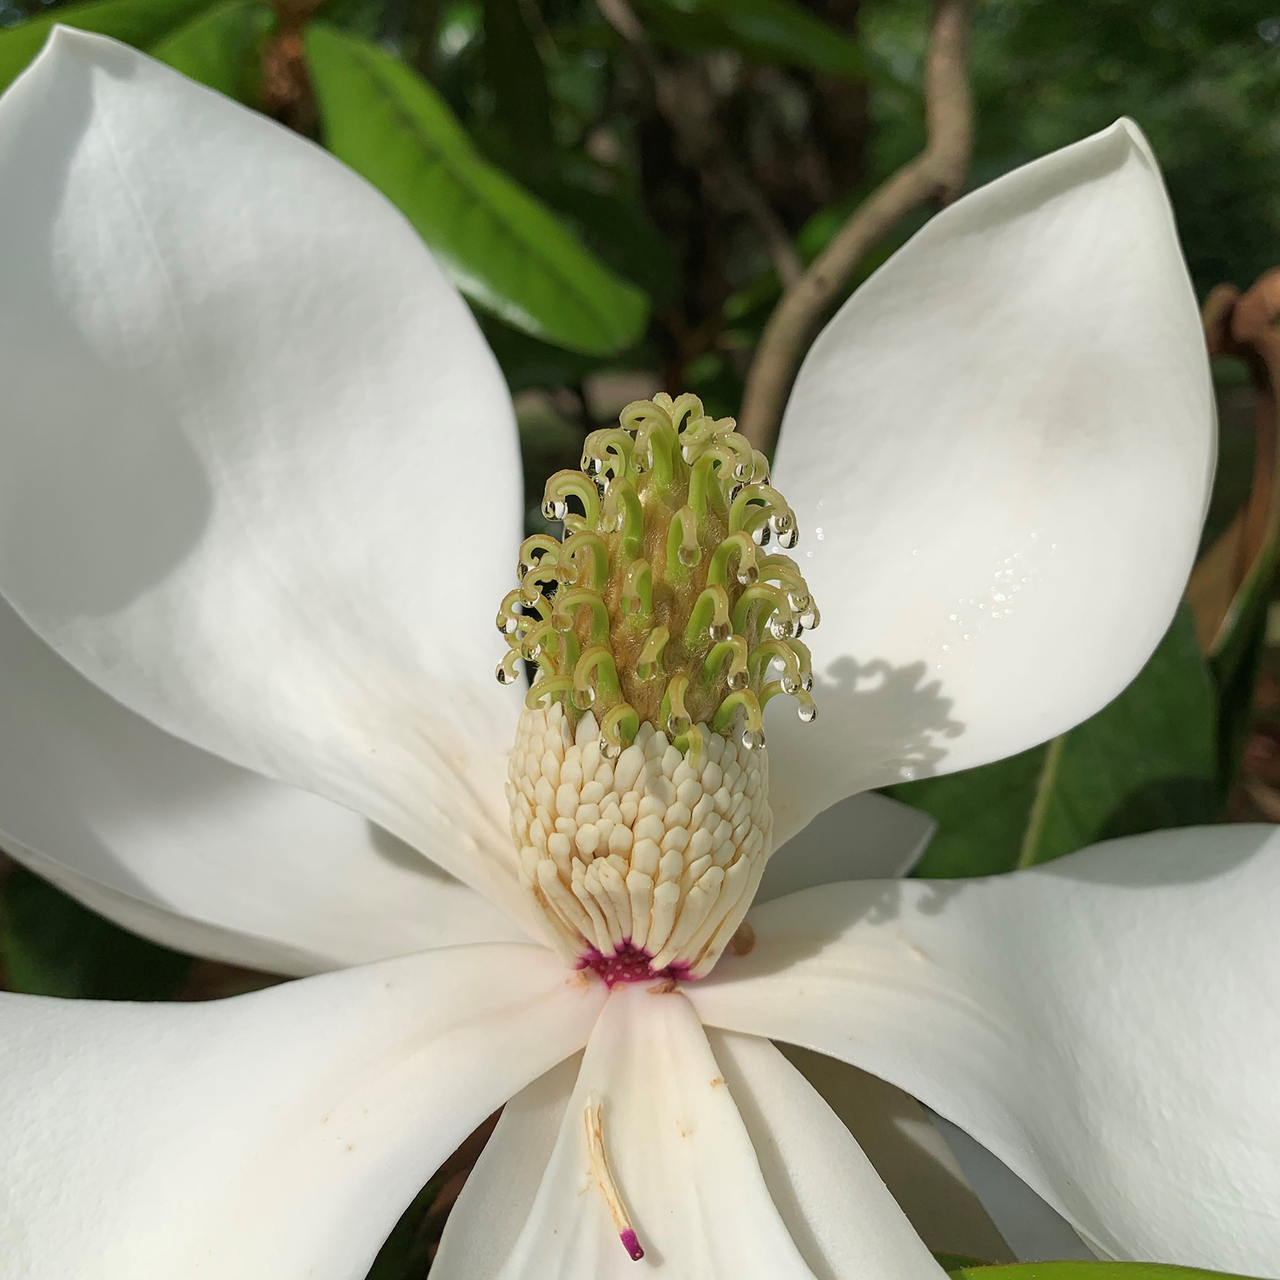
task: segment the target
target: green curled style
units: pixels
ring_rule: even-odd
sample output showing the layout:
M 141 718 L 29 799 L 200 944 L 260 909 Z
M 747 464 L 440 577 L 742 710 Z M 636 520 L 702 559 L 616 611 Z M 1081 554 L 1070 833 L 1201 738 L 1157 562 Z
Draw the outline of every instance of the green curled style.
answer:
M 759 575 L 755 543 L 745 531 L 739 531 L 724 539 L 715 552 L 708 570 L 708 583 L 714 585 L 729 586 L 729 563 L 736 553 L 737 563 L 736 580 L 738 584 L 746 586 L 755 582 Z
M 752 651 L 748 660 L 748 678 L 753 687 L 758 687 L 764 683 L 764 676 L 771 662 L 776 661 L 783 667 L 782 687 L 788 692 L 793 692 L 786 687 L 791 684 L 795 690 L 801 688 L 801 675 L 799 658 L 788 642 L 778 639 L 770 639 L 760 643 Z
M 522 576 L 548 556 L 552 565 L 557 563 L 563 545 L 549 534 L 535 534 L 526 538 L 521 545 L 518 560 L 518 573 Z
M 602 429 L 592 432 L 585 442 L 581 465 L 582 471 L 605 481 L 625 475 L 630 465 L 634 446 L 634 439 L 631 433 L 620 427 Z
M 619 600 L 621 612 L 631 620 L 647 622 L 653 611 L 653 595 L 652 572 L 647 560 L 635 560 L 628 566 L 623 578 Z
M 618 479 L 610 485 L 604 504 L 604 524 L 609 531 L 621 533 L 621 553 L 624 559 L 632 559 L 640 554 L 644 533 L 644 512 L 634 485 L 626 479 Z
M 608 711 L 601 722 L 601 751 L 607 758 L 614 759 L 628 746 L 633 742 L 640 726 L 639 716 L 633 707 L 625 702 Z
M 668 533 L 667 546 L 666 574 L 668 581 L 680 581 L 688 577 L 688 570 L 701 562 L 702 552 L 698 539 L 696 516 L 689 505 L 684 505 L 672 518 Z
M 642 681 L 648 681 L 657 678 L 662 672 L 662 656 L 669 639 L 668 628 L 660 625 L 652 630 L 647 636 L 636 663 L 636 676 Z
M 597 705 L 607 708 L 621 701 L 622 696 L 616 667 L 612 653 L 606 645 L 596 645 L 584 651 L 574 667 L 573 680 L 573 697 L 578 708 L 584 711 Z
M 692 719 L 686 707 L 685 696 L 689 686 L 689 675 L 681 671 L 670 679 L 659 710 L 659 724 L 673 740 L 687 734 L 692 726 Z
M 536 710 L 544 706 L 549 707 L 553 701 L 563 697 L 572 690 L 573 684 L 572 678 L 567 676 L 547 676 L 531 684 L 525 696 L 525 705 L 530 710 Z
M 782 622 L 781 634 L 789 634 L 791 616 L 785 593 L 778 587 L 768 583 L 757 582 L 744 590 L 734 608 L 733 621 L 733 630 L 744 635 L 751 626 L 757 634 L 767 625 L 771 634 L 779 634 L 774 622 L 780 618 Z
M 741 530 L 751 534 L 754 540 L 761 543 L 768 539 L 762 532 L 765 528 L 780 535 L 785 531 L 794 530 L 794 515 L 780 493 L 769 485 L 761 483 L 745 484 L 733 500 L 729 515 L 729 528 L 731 533 Z M 781 545 L 792 545 L 794 539 Z
M 817 717 L 817 706 L 809 691 L 803 688 L 795 690 L 786 689 L 780 680 L 766 684 L 761 692 L 759 701 L 762 708 L 774 697 L 780 695 L 790 696 L 798 703 L 797 714 L 804 723 L 812 723 Z
M 714 733 L 725 735 L 732 729 L 736 717 L 741 714 L 743 722 L 741 740 L 744 746 L 753 751 L 764 745 L 764 736 L 761 705 L 755 693 L 749 689 L 732 692 L 722 702 L 713 719 L 711 727 Z
M 706 636 L 713 642 L 719 642 L 728 638 L 732 630 L 729 612 L 729 597 L 724 587 L 711 585 L 705 588 L 697 599 L 690 614 L 684 637 L 684 645 L 690 649 L 699 645 Z
M 600 513 L 600 496 L 594 481 L 580 471 L 564 470 L 553 475 L 547 483 L 543 506 L 543 516 L 549 520 L 561 520 L 566 528 L 574 532 L 593 529 L 598 522 Z M 568 498 L 576 498 L 583 507 L 583 512 L 580 516 L 569 508 Z
M 747 643 L 741 635 L 734 634 L 713 646 L 703 665 L 702 680 L 707 686 L 713 686 L 723 681 L 730 691 L 746 688 L 749 682 Z
M 567 585 L 582 585 L 598 593 L 603 591 L 609 577 L 609 561 L 608 550 L 603 538 L 594 531 L 581 530 L 571 534 L 564 542 L 559 558 L 560 580 Z M 585 557 L 588 566 L 582 565 Z
M 555 602 L 552 622 L 558 630 L 568 632 L 574 625 L 581 611 L 587 610 L 591 616 L 589 643 L 594 646 L 604 646 L 608 643 L 610 627 L 608 612 L 603 600 L 599 594 L 586 588 L 570 588 L 558 595 Z

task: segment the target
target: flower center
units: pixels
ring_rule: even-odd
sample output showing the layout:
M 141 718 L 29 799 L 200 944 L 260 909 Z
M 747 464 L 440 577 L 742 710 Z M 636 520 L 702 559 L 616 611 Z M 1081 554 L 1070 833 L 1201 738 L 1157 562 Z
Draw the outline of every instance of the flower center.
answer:
M 565 539 L 535 534 L 520 549 L 519 586 L 505 597 L 497 622 L 510 647 L 497 678 L 513 684 L 523 661 L 536 664 L 511 759 L 508 793 L 523 882 L 552 941 L 575 965 L 594 967 L 611 983 L 656 975 L 700 977 L 711 969 L 752 900 L 772 844 L 762 710 L 778 692 L 796 698 L 802 720 L 814 719 L 809 654 L 799 635 L 820 620 L 797 564 L 787 555 L 761 553 L 773 536 L 788 549 L 797 540 L 794 514 L 768 482 L 767 462 L 726 420 L 709 420 L 696 396 L 660 397 L 624 408 L 619 426 L 589 435 L 580 471 L 560 471 L 547 484 L 544 513 L 564 523 Z

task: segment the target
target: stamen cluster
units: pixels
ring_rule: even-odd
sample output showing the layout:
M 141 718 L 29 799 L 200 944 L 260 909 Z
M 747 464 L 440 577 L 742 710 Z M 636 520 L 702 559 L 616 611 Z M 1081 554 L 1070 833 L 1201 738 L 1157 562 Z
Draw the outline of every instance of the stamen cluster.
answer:
M 773 538 L 786 549 L 798 538 L 794 513 L 768 481 L 768 461 L 734 430 L 733 419 L 709 419 L 696 396 L 660 396 L 626 406 L 618 427 L 595 431 L 586 440 L 580 471 L 559 471 L 545 486 L 544 514 L 563 523 L 565 538 L 534 534 L 521 545 L 518 587 L 504 598 L 496 623 L 510 648 L 497 673 L 502 683 L 515 683 L 522 660 L 537 666 L 525 704 L 531 709 L 562 703 L 572 725 L 589 709 L 600 727 L 602 753 L 613 760 L 635 739 L 641 725 L 649 722 L 665 732 L 682 753 L 696 747 L 704 724 L 717 734 L 737 732 L 744 746 L 756 751 L 764 745 L 762 709 L 777 692 L 797 698 L 802 719 L 814 719 L 810 654 L 799 636 L 820 619 L 796 562 L 784 554 L 762 552 Z

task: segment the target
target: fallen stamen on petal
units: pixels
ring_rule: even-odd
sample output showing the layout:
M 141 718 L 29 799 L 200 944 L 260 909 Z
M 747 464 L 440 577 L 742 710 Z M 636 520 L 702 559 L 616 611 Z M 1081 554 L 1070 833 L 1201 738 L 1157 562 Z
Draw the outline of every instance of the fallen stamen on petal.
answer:
M 590 1172 L 602 1192 L 624 1248 L 633 1261 L 640 1261 L 645 1256 L 622 1202 L 608 1165 L 604 1141 L 602 1100 L 598 1092 L 592 1091 L 587 1098 L 584 1117 Z

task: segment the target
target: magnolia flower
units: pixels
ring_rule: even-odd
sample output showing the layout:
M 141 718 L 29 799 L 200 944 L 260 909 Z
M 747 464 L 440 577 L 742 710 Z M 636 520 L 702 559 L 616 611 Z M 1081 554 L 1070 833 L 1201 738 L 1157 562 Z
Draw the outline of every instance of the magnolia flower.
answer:
M 1279 1274 L 1274 893 L 1280 886 L 1280 843 L 1268 827 L 1225 827 L 1120 840 L 1025 873 L 966 882 L 849 881 L 865 864 L 815 840 L 772 863 L 799 888 L 742 915 L 774 848 L 843 796 L 898 779 L 991 761 L 1058 733 L 1105 705 L 1138 671 L 1171 617 L 1194 553 L 1213 457 L 1212 400 L 1195 307 L 1156 165 L 1127 121 L 997 180 L 937 216 L 844 307 L 814 345 L 790 400 L 770 496 L 738 522 L 801 528 L 793 581 L 757 564 L 758 580 L 792 592 L 773 652 L 741 675 L 732 638 L 763 644 L 760 611 L 745 606 L 747 542 L 720 567 L 730 618 L 714 593 L 687 646 L 661 650 L 637 561 L 663 581 L 659 536 L 709 585 L 709 528 L 730 541 L 727 512 L 691 491 L 693 469 L 663 435 L 601 523 L 599 559 L 545 545 L 522 569 L 574 562 L 558 582 L 636 604 L 644 640 L 587 601 L 527 648 L 554 684 L 529 699 L 493 680 L 495 615 L 519 548 L 519 463 L 511 402 L 470 314 L 406 223 L 379 195 L 317 148 L 116 43 L 63 30 L 0 102 L 0 375 L 3 381 L 0 827 L 13 854 L 117 921 L 195 952 L 310 977 L 238 999 L 175 1007 L 4 997 L 0 1007 L 0 1247 L 9 1277 L 360 1278 L 402 1207 L 478 1122 L 508 1104 L 451 1218 L 433 1272 L 435 1280 L 766 1277 L 938 1276 L 936 1265 L 846 1128 L 771 1040 L 806 1045 L 899 1084 L 991 1148 L 1104 1254 Z M 638 429 L 673 435 L 681 412 L 720 452 L 701 477 L 729 499 L 764 468 L 690 403 L 640 408 Z M 777 697 L 757 724 L 764 674 L 780 662 L 786 684 L 822 709 L 807 725 Z M 509 640 L 523 647 L 536 609 L 568 605 L 532 591 L 502 614 Z M 594 488 L 551 501 L 580 530 Z M 577 670 L 577 628 L 599 644 L 587 679 Z M 700 606 L 674 568 L 672 617 Z M 659 704 L 638 686 L 645 663 L 663 667 Z M 793 621 L 809 626 L 823 610 L 807 669 Z

